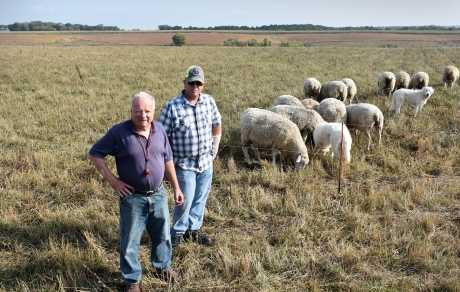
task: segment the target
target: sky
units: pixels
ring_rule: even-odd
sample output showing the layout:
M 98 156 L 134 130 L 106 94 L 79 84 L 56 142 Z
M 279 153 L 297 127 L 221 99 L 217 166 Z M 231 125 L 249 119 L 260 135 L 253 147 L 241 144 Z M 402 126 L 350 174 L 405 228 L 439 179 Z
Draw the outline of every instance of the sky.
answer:
M 428 25 L 449 26 L 460 25 L 460 0 L 438 0 L 434 1 L 424 0 L 308 0 L 208 0 L 189 1 L 181 0 L 123 0 L 14 0 L 0 0 L 0 25 L 6 25 L 21 22 L 39 21 L 46 22 L 80 24 L 94 26 L 100 24 L 107 26 L 115 26 L 124 30 L 157 30 L 159 25 L 181 26 L 185 28 L 190 26 L 203 28 L 230 25 L 254 27 L 275 24 L 310 24 L 334 27 L 387 26 L 421 26 Z

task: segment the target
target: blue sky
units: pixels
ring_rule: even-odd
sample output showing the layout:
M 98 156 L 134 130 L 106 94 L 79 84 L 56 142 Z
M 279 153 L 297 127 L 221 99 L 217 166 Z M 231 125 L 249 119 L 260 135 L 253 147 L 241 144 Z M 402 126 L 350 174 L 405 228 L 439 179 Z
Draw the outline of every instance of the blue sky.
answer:
M 161 1 L 153 0 L 133 0 L 129 1 L 111 0 L 17 0 L 13 1 L 0 0 L 0 24 L 6 25 L 16 22 L 28 22 L 37 20 L 48 22 L 94 25 L 115 26 L 127 30 L 137 29 L 144 30 L 157 30 L 159 25 L 209 27 L 224 25 L 247 26 L 251 27 L 274 24 L 310 24 L 336 27 L 357 26 L 379 26 L 460 25 L 460 0 L 438 0 L 434 1 L 422 0 L 384 0 L 380 1 L 370 0 L 284 0 L 280 1 L 270 0 L 202 0 L 198 1 L 168 0 Z

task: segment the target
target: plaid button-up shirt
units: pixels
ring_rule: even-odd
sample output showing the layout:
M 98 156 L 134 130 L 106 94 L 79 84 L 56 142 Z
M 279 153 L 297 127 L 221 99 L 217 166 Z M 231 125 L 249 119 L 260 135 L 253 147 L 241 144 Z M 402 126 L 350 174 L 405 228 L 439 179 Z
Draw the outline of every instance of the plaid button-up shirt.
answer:
M 201 94 L 195 106 L 184 97 L 183 90 L 180 95 L 168 101 L 163 108 L 158 121 L 163 125 L 167 135 L 170 139 L 174 163 L 184 169 L 200 172 L 212 167 L 213 159 L 213 150 L 212 127 L 221 125 L 221 117 L 213 97 L 207 94 Z

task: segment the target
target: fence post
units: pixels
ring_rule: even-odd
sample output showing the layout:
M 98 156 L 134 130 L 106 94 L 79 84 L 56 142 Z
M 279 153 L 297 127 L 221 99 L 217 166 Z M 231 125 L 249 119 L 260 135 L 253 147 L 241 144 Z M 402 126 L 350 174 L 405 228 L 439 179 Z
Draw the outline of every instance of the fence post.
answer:
M 344 124 L 342 121 L 342 125 L 340 137 L 340 141 L 339 145 L 340 149 L 339 164 L 339 170 L 338 187 L 338 193 L 342 192 L 341 191 L 342 172 L 342 152 L 343 134 L 343 130 Z

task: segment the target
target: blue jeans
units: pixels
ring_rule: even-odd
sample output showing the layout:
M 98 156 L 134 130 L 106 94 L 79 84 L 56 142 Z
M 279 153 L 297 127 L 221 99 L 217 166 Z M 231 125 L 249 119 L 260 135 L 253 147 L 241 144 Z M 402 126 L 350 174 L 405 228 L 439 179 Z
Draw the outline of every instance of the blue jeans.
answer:
M 212 167 L 200 173 L 192 170 L 185 170 L 178 166 L 176 166 L 176 174 L 179 185 L 184 196 L 184 203 L 180 206 L 175 205 L 173 212 L 173 224 L 171 228 L 171 236 L 182 234 L 187 230 L 199 230 L 203 222 L 204 212 L 207 199 L 210 191 L 213 171 Z
M 124 197 L 119 201 L 120 213 L 120 265 L 122 276 L 125 280 L 126 284 L 135 284 L 140 282 L 142 271 L 141 265 L 138 260 L 138 253 L 142 234 L 145 228 L 149 234 L 151 246 L 151 250 L 150 259 L 153 267 L 157 269 L 167 269 L 170 267 L 172 252 L 172 246 L 170 232 L 170 222 L 168 202 L 168 197 L 162 184 L 155 194 L 147 197 L 143 195 L 135 193 Z

